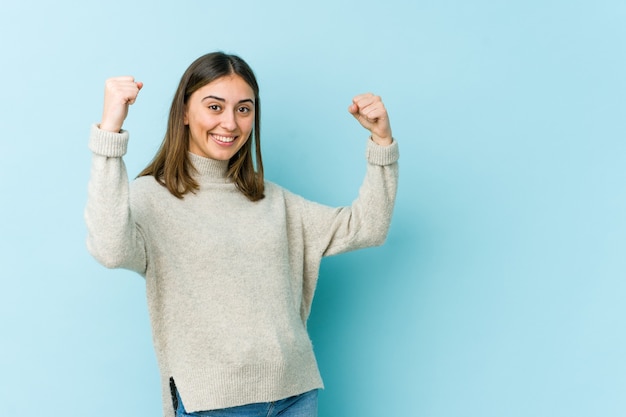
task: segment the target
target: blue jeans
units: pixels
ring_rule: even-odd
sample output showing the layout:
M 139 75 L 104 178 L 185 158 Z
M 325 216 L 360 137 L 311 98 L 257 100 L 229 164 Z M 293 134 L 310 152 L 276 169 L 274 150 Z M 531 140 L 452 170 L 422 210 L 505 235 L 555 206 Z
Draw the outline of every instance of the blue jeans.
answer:
M 177 404 L 176 417 L 317 417 L 318 407 L 318 390 L 313 390 L 302 394 L 277 401 L 266 403 L 256 403 L 233 407 L 224 409 L 187 413 L 180 397 L 176 389 Z

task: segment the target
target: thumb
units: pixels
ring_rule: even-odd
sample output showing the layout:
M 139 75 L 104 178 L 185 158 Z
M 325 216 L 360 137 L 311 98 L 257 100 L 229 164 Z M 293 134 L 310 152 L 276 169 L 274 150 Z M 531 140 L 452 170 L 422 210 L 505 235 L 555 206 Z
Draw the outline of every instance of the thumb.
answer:
M 360 110 L 356 104 L 351 104 L 353 105 L 349 106 L 348 110 L 357 121 L 364 127 L 368 129 L 369 129 L 371 124 L 372 124 L 372 121 L 370 120 L 364 115 L 360 112 Z
M 143 82 L 135 82 L 135 84 L 137 88 L 137 93 L 127 101 L 127 105 L 131 105 L 135 103 L 136 101 L 138 92 L 142 89 L 143 85 Z

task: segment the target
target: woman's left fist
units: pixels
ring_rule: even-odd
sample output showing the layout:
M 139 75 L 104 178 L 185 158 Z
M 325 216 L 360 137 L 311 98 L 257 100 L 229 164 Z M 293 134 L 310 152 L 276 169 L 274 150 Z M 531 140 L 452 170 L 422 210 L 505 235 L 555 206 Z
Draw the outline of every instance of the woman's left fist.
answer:
M 370 93 L 355 96 L 348 110 L 358 121 L 361 125 L 371 132 L 372 140 L 378 144 L 384 146 L 390 145 L 393 141 L 390 123 L 386 109 L 380 97 Z

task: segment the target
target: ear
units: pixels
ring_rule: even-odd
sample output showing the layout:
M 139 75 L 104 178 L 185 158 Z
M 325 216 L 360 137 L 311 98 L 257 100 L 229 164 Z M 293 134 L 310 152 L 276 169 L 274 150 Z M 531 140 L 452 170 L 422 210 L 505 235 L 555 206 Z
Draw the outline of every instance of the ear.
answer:
M 188 109 L 186 104 L 185 107 L 183 118 L 184 125 L 189 125 L 188 114 Z

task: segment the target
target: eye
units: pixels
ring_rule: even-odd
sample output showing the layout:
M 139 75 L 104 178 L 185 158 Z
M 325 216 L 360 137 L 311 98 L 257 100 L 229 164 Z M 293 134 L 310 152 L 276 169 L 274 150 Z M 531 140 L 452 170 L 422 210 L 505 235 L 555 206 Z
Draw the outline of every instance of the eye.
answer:
M 215 111 L 219 111 L 221 110 L 221 106 L 220 106 L 216 104 L 213 104 L 208 106 L 209 109 Z
M 238 111 L 245 114 L 250 112 L 251 111 L 250 108 L 243 106 L 241 107 L 239 107 Z

